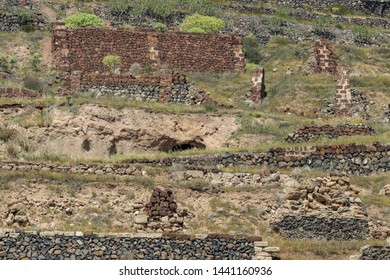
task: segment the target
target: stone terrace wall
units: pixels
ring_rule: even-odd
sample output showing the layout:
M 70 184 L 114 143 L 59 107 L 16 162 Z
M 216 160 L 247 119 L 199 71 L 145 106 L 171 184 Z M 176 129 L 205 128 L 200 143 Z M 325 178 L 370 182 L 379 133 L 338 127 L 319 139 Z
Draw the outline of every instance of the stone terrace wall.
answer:
M 316 238 L 331 240 L 346 240 L 367 239 L 369 232 L 369 228 L 368 221 L 363 219 L 345 218 L 329 218 L 312 215 L 313 216 L 308 215 L 306 216 L 286 216 L 280 221 L 279 221 L 271 226 L 281 233 L 285 238 L 304 239 L 318 239 Z
M 53 24 L 52 48 L 54 63 L 58 70 L 62 70 L 68 73 L 68 79 L 73 72 L 78 71 L 85 73 L 105 72 L 109 70 L 101 63 L 106 54 L 115 54 L 121 56 L 122 60 L 120 67 L 122 72 L 128 72 L 134 63 L 139 63 L 142 67 L 151 66 L 157 69 L 161 66 L 187 71 L 202 72 L 212 72 L 243 71 L 245 65 L 241 38 L 234 35 L 206 34 L 200 34 L 176 32 L 134 31 L 112 28 L 102 28 L 92 27 L 73 29 L 68 29 L 61 23 Z
M 40 260 L 104 260 L 129 259 L 164 260 L 173 259 L 177 260 L 194 259 L 238 260 L 243 259 L 272 260 L 280 250 L 276 247 L 268 247 L 268 243 L 264 241 L 259 237 L 244 237 L 229 235 L 219 235 L 215 234 L 203 235 L 182 235 L 148 234 L 85 234 L 78 232 L 17 232 L 3 229 L 0 233 L 0 260 L 19 260 L 23 259 Z
M 304 126 L 300 128 L 295 132 L 289 135 L 285 140 L 288 142 L 294 142 L 294 143 L 298 142 L 309 141 L 310 139 L 314 139 L 319 137 L 334 138 L 343 136 L 364 135 L 368 135 L 376 133 L 373 128 L 363 125 L 355 125 L 341 124 L 336 126 L 327 125 L 319 126 Z
M 0 88 L 0 97 L 3 98 L 35 98 L 40 96 L 40 94 L 39 93 L 32 90 L 27 89 L 23 88 Z
M 167 70 L 159 74 L 138 76 L 126 75 L 119 75 L 111 73 L 99 74 L 92 74 L 90 73 L 84 74 L 79 71 L 75 71 L 71 76 L 70 83 L 70 87 L 73 91 L 80 92 L 78 91 L 92 93 L 98 97 L 108 95 L 136 99 L 142 101 L 176 102 L 188 104 L 198 104 L 205 101 L 205 95 L 201 92 L 197 91 L 195 87 L 187 83 L 186 75 Z
M 284 168 L 306 167 L 331 171 L 335 171 L 346 172 L 350 174 L 369 174 L 375 172 L 385 172 L 390 171 L 390 145 L 383 145 L 379 143 L 375 143 L 372 145 L 360 145 L 352 144 L 346 145 L 293 147 L 289 148 L 273 148 L 265 152 L 227 153 L 218 155 L 206 155 L 175 157 L 170 157 L 158 159 L 130 159 L 122 164 L 97 164 L 93 165 L 81 164 L 65 165 L 50 163 L 39 163 L 17 162 L 0 161 L 0 169 L 7 170 L 21 170 L 23 171 L 34 170 L 87 174 L 131 175 L 142 167 L 133 166 L 136 164 L 143 164 L 155 166 L 172 166 L 175 162 L 190 168 L 202 166 L 215 166 L 219 165 L 228 166 L 237 166 L 241 165 L 254 166 L 264 166 Z
M 358 259 L 363 260 L 390 260 L 390 245 L 386 246 L 366 246 L 362 247 L 360 251 L 360 256 L 359 254 Z

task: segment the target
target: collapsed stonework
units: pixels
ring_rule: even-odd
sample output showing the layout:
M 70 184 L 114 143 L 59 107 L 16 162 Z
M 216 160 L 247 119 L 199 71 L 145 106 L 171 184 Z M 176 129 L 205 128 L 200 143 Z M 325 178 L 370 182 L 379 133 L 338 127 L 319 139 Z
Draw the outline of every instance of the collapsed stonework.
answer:
M 330 138 L 337 138 L 342 136 L 363 135 L 370 135 L 375 133 L 374 129 L 365 125 L 358 125 L 340 124 L 335 126 L 330 125 L 314 126 L 305 126 L 301 127 L 293 133 L 289 134 L 285 141 L 292 143 L 303 142 L 307 141 L 321 137 Z
M 42 15 L 38 9 L 33 5 L 33 1 L 29 0 L 0 0 L 0 31 L 15 31 L 19 30 L 24 26 L 30 26 L 34 28 L 40 28 L 44 27 L 46 23 Z M 25 13 L 31 13 L 31 17 L 21 19 L 18 14 L 25 9 Z
M 252 83 L 250 99 L 250 100 L 255 103 L 259 103 L 261 101 L 267 96 L 267 92 L 265 90 L 265 72 L 264 68 L 255 68 L 254 70 L 253 68 Z
M 133 205 L 135 211 L 135 229 L 139 232 L 149 231 L 156 232 L 176 232 L 183 229 L 184 217 L 188 215 L 188 210 L 180 211 L 177 208 L 177 204 L 174 198 L 172 190 L 168 189 L 164 189 L 160 187 L 156 187 L 152 193 L 149 202 L 145 204 L 139 202 Z
M 372 246 L 368 245 L 361 248 L 360 250 L 360 254 L 355 256 L 351 256 L 351 259 L 366 260 L 390 260 L 390 243 L 389 241 L 387 246 Z
M 273 230 L 278 232 L 287 238 L 291 238 L 304 239 L 309 238 L 330 240 L 335 239 L 345 240 L 364 239 L 370 237 L 370 227 L 369 220 L 365 211 L 363 202 L 358 198 L 353 197 L 353 194 L 358 194 L 360 189 L 350 184 L 350 179 L 344 175 L 337 175 L 335 174 L 330 177 L 312 179 L 309 184 L 294 188 L 287 192 L 285 196 L 285 203 L 279 208 L 271 219 L 270 224 Z M 389 227 L 384 235 L 390 234 Z

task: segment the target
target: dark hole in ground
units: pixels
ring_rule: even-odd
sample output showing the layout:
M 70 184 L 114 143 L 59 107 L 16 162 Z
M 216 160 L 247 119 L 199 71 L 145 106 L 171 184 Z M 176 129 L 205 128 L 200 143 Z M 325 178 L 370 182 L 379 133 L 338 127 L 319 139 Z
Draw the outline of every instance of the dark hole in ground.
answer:
M 88 139 L 84 139 L 84 141 L 82 143 L 82 148 L 86 151 L 90 151 L 91 147 L 91 141 Z
M 194 141 L 192 141 L 190 142 L 178 144 L 172 147 L 171 150 L 172 151 L 181 151 L 193 149 L 205 149 L 205 145 Z

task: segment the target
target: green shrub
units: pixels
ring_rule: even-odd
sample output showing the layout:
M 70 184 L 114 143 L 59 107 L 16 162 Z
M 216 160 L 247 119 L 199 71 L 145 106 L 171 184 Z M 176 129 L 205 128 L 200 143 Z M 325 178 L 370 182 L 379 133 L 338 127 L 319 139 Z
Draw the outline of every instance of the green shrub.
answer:
M 244 53 L 247 60 L 251 63 L 259 64 L 260 62 L 263 58 L 260 52 L 259 44 L 255 36 L 251 35 L 247 35 L 249 36 L 244 37 L 243 41 Z
M 22 31 L 28 33 L 35 31 L 35 29 L 33 25 L 29 24 L 24 24 L 26 25 L 22 25 L 21 28 Z
M 325 27 L 331 27 L 334 23 L 332 17 L 328 16 L 319 16 L 321 17 L 316 17 L 314 20 L 314 24 L 318 27 L 324 28 Z
M 287 20 L 284 19 L 279 17 L 274 16 L 269 19 L 269 24 L 272 26 L 287 26 Z
M 134 15 L 138 15 L 142 16 L 147 15 L 152 15 L 159 18 L 163 18 L 175 14 L 176 9 L 178 4 L 178 0 L 163 0 L 165 1 L 157 0 L 135 0 L 137 1 L 133 1 L 133 7 L 132 12 Z
M 12 11 L 16 15 L 18 22 L 19 25 L 24 25 L 28 24 L 32 22 L 34 17 L 34 13 L 29 9 L 24 7 L 14 7 Z
M 7 56 L 6 56 L 2 54 L 0 54 L 0 69 L 4 71 L 5 71 L 9 69 L 9 66 Z
M 121 63 L 121 57 L 117 55 L 106 55 L 103 59 L 103 61 L 102 61 L 105 66 L 109 67 L 111 71 L 115 71 L 119 66 Z
M 82 13 L 77 13 L 70 16 L 68 16 L 65 20 L 65 25 L 70 28 L 77 28 L 83 26 L 102 26 L 104 25 L 104 21 L 98 17 L 92 14 Z
M 187 31 L 187 32 L 192 33 L 206 33 L 206 31 L 205 31 L 201 28 L 197 27 L 193 27 L 188 30 Z
M 199 15 L 201 14 L 193 14 L 195 15 L 188 16 L 184 19 L 179 28 L 183 31 L 187 31 L 187 32 L 193 28 L 199 28 L 203 30 L 208 33 L 218 32 L 223 30 L 225 28 L 225 24 L 223 20 L 214 17 Z
M 114 0 L 109 2 L 109 7 L 113 13 L 120 15 L 122 15 L 127 14 L 131 7 L 130 5 L 130 1 L 128 0 Z
M 25 88 L 36 91 L 42 93 L 44 89 L 44 87 L 43 83 L 40 79 L 31 77 L 30 78 L 26 78 L 23 84 Z
M 354 27 L 353 27 L 352 31 L 356 43 L 365 44 L 370 44 L 375 36 L 376 35 L 375 31 L 371 28 L 367 26 L 356 26 Z
M 154 25 L 153 28 L 160 31 L 164 31 L 168 30 L 167 26 L 165 24 L 161 23 L 158 23 Z
M 347 7 L 341 4 L 335 4 L 337 5 L 333 5 L 328 8 L 328 11 L 333 14 L 338 15 L 344 15 L 348 14 L 349 11 L 348 11 Z

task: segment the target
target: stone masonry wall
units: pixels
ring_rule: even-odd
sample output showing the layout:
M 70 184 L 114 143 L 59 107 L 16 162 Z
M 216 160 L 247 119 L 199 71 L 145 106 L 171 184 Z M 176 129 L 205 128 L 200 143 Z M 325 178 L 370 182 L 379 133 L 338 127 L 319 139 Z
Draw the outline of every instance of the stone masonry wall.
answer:
M 277 257 L 280 248 L 268 246 L 268 242 L 262 241 L 262 237 L 244 237 L 229 235 L 210 234 L 206 235 L 138 234 L 117 234 L 113 233 L 99 234 L 76 232 L 17 232 L 10 230 L 1 230 L 0 235 L 0 260 L 19 260 L 23 259 L 40 260 L 115 260 L 119 259 L 154 260 L 184 260 L 188 259 L 211 260 L 270 260 Z
M 358 145 L 354 144 L 342 145 L 309 146 L 284 148 L 273 148 L 265 152 L 225 153 L 227 154 L 186 156 L 178 157 L 169 157 L 158 159 L 130 159 L 120 164 L 82 164 L 64 165 L 52 163 L 40 163 L 18 162 L 0 161 L 0 169 L 5 170 L 22 171 L 35 170 L 72 173 L 87 174 L 131 175 L 141 168 L 137 164 L 143 164 L 155 166 L 172 166 L 172 164 L 178 163 L 191 168 L 202 166 L 237 166 L 241 165 L 254 166 L 263 166 L 285 168 L 306 167 L 337 172 L 346 172 L 350 174 L 369 174 L 375 172 L 386 172 L 390 171 L 390 145 L 384 145 L 377 142 L 372 145 Z
M 336 75 L 338 71 L 337 69 L 338 65 L 338 60 L 335 54 L 332 46 L 329 42 L 322 40 L 318 40 L 315 42 L 314 49 L 314 53 L 316 61 L 316 65 L 314 67 L 314 72 L 319 73 L 324 73 L 322 72 L 333 74 L 331 75 Z
M 349 240 L 364 239 L 368 238 L 369 228 L 367 220 L 350 218 L 329 218 L 312 215 L 305 216 L 285 216 L 284 219 L 273 224 L 273 228 L 281 233 L 285 238 L 304 239 L 310 239 L 315 238 L 330 240 Z
M 65 77 L 68 81 L 73 73 L 79 71 L 86 73 L 105 72 L 109 70 L 101 63 L 105 55 L 112 54 L 119 55 L 122 59 L 120 69 L 122 73 L 128 72 L 134 63 L 138 63 L 143 67 L 151 67 L 157 70 L 161 67 L 196 72 L 212 72 L 243 71 L 245 64 L 241 38 L 234 35 L 206 34 L 200 34 L 176 32 L 134 31 L 112 28 L 102 28 L 92 27 L 73 29 L 68 29 L 61 23 L 53 24 L 52 51 L 55 65 L 58 70 L 65 71 Z
M 386 246 L 366 246 L 362 247 L 360 251 L 360 255 L 357 259 L 364 260 L 390 260 L 390 245 Z
M 80 71 L 76 71 L 72 74 L 70 88 L 74 91 L 91 93 L 98 97 L 107 95 L 121 97 L 130 98 L 142 101 L 176 102 L 194 105 L 202 103 L 205 99 L 205 95 L 187 82 L 186 75 L 178 73 L 169 70 L 165 70 L 159 74 L 138 76 L 128 75 L 118 75 L 113 73 L 95 74 L 88 73 L 84 74 Z
M 390 9 L 390 2 L 386 0 L 298 0 L 300 1 L 294 0 L 234 0 L 231 2 L 238 2 L 246 4 L 258 4 L 261 2 L 269 3 L 287 7 L 296 8 L 306 9 L 310 8 L 316 10 L 322 10 L 335 5 L 341 5 L 346 7 L 350 11 L 355 12 L 359 11 L 361 12 L 372 13 L 381 16 L 385 14 L 386 10 Z
M 40 96 L 40 94 L 39 93 L 32 90 L 27 89 L 23 88 L 0 88 L 0 97 L 3 98 L 35 98 Z
M 302 142 L 321 137 L 332 138 L 337 138 L 342 136 L 363 135 L 368 135 L 376 133 L 373 128 L 363 125 L 355 125 L 341 124 L 336 126 L 327 125 L 319 126 L 304 126 L 299 128 L 295 133 L 289 134 L 285 141 L 292 143 Z

